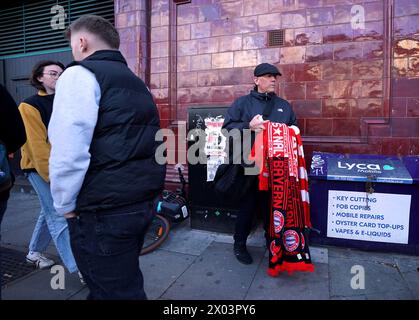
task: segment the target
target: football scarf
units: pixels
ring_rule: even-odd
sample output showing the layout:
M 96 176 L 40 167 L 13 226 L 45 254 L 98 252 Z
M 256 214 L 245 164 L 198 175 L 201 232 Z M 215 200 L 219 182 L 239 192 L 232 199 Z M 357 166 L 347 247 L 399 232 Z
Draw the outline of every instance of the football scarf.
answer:
M 268 274 L 274 277 L 285 271 L 289 273 L 296 271 L 303 271 L 314 272 L 314 267 L 311 261 L 305 230 L 311 227 L 309 207 L 308 186 L 308 181 L 301 137 L 299 130 L 295 125 L 290 127 L 281 123 L 266 122 L 264 132 L 257 135 L 251 157 L 260 168 L 259 185 L 259 190 L 271 190 L 271 203 L 269 233 L 269 263 Z M 259 153 L 255 152 L 255 148 L 259 148 Z

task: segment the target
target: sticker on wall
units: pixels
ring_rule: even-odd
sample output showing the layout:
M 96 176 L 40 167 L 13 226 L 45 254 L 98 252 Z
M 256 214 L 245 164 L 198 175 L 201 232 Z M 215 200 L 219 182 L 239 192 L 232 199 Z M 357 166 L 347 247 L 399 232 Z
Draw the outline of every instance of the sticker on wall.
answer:
M 208 117 L 204 119 L 206 139 L 205 144 L 205 153 L 207 157 L 207 181 L 213 181 L 218 167 L 219 165 L 223 164 L 226 157 L 225 149 L 226 145 L 226 137 L 222 134 L 221 130 L 224 122 L 224 117 L 221 115 L 214 117 Z

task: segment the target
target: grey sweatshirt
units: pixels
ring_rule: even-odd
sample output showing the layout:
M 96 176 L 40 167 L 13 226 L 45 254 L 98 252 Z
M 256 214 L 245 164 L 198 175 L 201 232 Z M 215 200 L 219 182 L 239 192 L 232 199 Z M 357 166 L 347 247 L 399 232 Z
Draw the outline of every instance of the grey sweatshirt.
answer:
M 65 70 L 57 82 L 52 114 L 48 129 L 48 134 L 51 145 L 51 150 L 49 162 L 49 171 L 51 186 L 51 191 L 56 211 L 62 215 L 71 212 L 75 209 L 77 198 L 90 163 L 90 155 L 89 150 L 97 120 L 101 94 L 100 87 L 93 73 L 81 66 L 74 66 Z

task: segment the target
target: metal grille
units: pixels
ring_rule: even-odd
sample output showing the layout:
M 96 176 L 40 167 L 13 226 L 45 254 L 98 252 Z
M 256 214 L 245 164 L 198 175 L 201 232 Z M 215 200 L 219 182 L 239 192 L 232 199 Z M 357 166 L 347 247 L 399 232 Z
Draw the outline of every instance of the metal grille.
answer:
M 284 29 L 280 29 L 278 30 L 274 30 L 268 31 L 268 46 L 271 47 L 279 46 L 283 46 L 285 41 L 284 42 L 285 36 L 285 31 Z
M 64 37 L 63 33 L 64 29 L 53 28 L 51 23 L 59 12 L 51 9 L 57 5 L 62 6 L 65 14 L 63 27 L 67 27 L 70 23 L 82 15 L 87 14 L 95 14 L 104 17 L 114 24 L 114 0 L 42 0 L 40 1 L 20 1 L 10 5 L 0 4 L 0 57 L 9 55 L 30 53 L 39 51 L 65 48 L 69 46 L 68 42 Z
M 0 254 L 1 268 L 0 266 L 1 274 L 1 287 L 34 271 L 35 271 L 35 267 L 25 262 L 26 254 L 22 252 L 6 248 L 0 247 Z

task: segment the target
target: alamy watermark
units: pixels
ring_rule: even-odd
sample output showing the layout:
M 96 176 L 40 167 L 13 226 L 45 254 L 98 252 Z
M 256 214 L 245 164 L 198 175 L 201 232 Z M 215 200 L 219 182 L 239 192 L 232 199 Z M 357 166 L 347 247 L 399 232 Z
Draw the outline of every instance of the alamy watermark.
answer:
M 55 6 L 51 7 L 50 13 L 55 15 L 51 18 L 50 25 L 53 30 L 61 30 L 65 29 L 65 20 L 67 16 L 67 15 L 63 6 L 59 5 L 53 5 Z
M 64 290 L 65 288 L 65 270 L 63 266 L 61 265 L 55 265 L 51 267 L 50 272 L 50 273 L 55 275 L 50 279 L 50 285 L 53 290 L 58 290 L 56 289 Z
M 162 142 L 156 150 L 155 155 L 156 162 L 161 165 L 168 164 L 184 164 L 188 163 L 193 165 L 200 164 L 207 164 L 210 158 L 218 157 L 222 163 L 239 164 L 243 164 L 246 175 L 256 175 L 260 172 L 253 159 L 258 159 L 262 158 L 263 148 L 254 148 L 252 158 L 247 157 L 250 155 L 255 137 L 255 133 L 249 129 L 240 130 L 236 129 L 229 130 L 221 129 L 215 140 L 210 143 L 211 138 L 204 129 L 193 129 L 186 132 L 186 122 L 180 121 L 178 127 L 177 134 L 173 131 L 169 129 L 162 129 L 158 130 L 155 136 L 155 141 Z M 273 144 L 281 145 L 284 141 L 273 141 Z M 220 143 L 222 139 L 223 143 Z
M 351 7 L 351 12 L 352 16 L 351 21 L 351 25 L 352 29 L 356 30 L 357 29 L 365 29 L 365 8 L 361 5 L 355 5 Z
M 63 6 L 57 4 L 51 7 L 50 13 L 55 15 L 51 18 L 50 25 L 53 30 L 61 30 L 65 29 L 65 22 L 67 15 Z M 350 21 L 352 29 L 365 29 L 365 8 L 361 5 L 358 4 L 351 7 L 351 14 L 352 16 Z
M 365 289 L 365 270 L 363 266 L 359 265 L 353 265 L 351 268 L 351 274 L 353 274 L 355 275 L 351 278 L 350 285 L 353 290 Z

